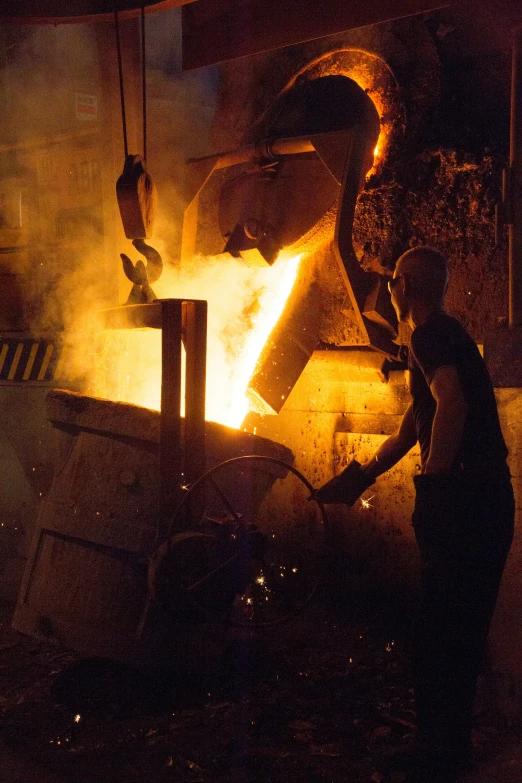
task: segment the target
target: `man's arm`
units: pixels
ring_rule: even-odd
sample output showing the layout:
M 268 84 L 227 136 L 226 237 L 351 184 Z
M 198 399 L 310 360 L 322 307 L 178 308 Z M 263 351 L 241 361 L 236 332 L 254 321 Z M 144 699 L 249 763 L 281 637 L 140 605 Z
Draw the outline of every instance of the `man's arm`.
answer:
M 371 460 L 370 460 L 362 466 L 363 472 L 370 478 L 374 479 L 391 468 L 407 454 L 417 441 L 417 437 L 414 424 L 413 411 L 411 403 L 404 415 L 398 430 L 389 437 L 379 448 Z
M 454 366 L 443 366 L 436 371 L 429 388 L 436 402 L 436 410 L 432 426 L 432 430 L 429 455 L 423 473 L 430 474 L 437 474 L 446 473 L 450 470 L 461 443 L 468 410 L 468 406 L 464 396 L 457 371 Z

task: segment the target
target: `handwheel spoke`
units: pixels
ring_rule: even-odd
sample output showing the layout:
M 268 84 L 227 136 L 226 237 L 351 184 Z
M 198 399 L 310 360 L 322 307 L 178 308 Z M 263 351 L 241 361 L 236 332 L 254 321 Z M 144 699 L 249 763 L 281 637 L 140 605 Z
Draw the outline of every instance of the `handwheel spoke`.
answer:
M 235 561 L 240 557 L 241 552 L 237 552 L 210 572 L 202 577 L 197 581 L 185 589 L 188 593 L 196 589 L 205 583 L 217 574 Z
M 239 522 L 241 519 L 241 515 L 237 513 L 233 506 L 229 500 L 220 486 L 215 479 L 213 475 L 209 475 L 209 479 L 211 483 L 218 493 L 225 504 L 229 512 L 231 513 L 235 520 Z
M 167 574 L 174 602 L 184 598 L 207 617 L 237 626 L 252 628 L 275 625 L 288 619 L 303 609 L 313 595 L 320 578 L 320 554 L 325 521 L 323 508 L 311 496 L 312 487 L 294 467 L 275 459 L 252 455 L 227 460 L 211 469 L 192 484 L 171 523 L 171 529 L 182 529 L 186 532 L 173 537 L 179 554 L 171 554 L 172 570 Z M 165 568 L 156 570 L 160 576 L 169 570 Z M 159 595 L 164 593 L 153 584 L 154 592 Z

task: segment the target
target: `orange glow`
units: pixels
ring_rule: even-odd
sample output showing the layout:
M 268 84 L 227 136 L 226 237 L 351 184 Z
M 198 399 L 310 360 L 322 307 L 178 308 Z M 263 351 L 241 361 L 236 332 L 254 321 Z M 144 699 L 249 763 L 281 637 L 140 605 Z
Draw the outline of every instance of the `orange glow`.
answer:
M 285 90 L 289 90 L 299 79 L 306 78 L 310 80 L 333 75 L 342 75 L 354 81 L 361 89 L 365 91 L 374 104 L 380 119 L 380 132 L 374 152 L 373 166 L 367 174 L 367 178 L 376 173 L 387 157 L 390 141 L 395 134 L 404 132 L 405 121 L 404 108 L 401 101 L 399 88 L 392 70 L 385 60 L 378 56 L 362 49 L 347 47 L 325 52 L 301 68 L 286 85 Z
M 242 260 L 227 257 L 194 259 L 191 269 L 166 270 L 154 288 L 158 298 L 195 298 L 208 300 L 207 387 L 206 418 L 232 427 L 239 427 L 248 411 L 246 390 L 262 349 L 282 312 L 295 280 L 301 256 L 282 253 L 272 267 L 248 268 Z M 108 330 L 99 334 L 95 354 L 95 369 L 92 393 L 97 396 L 160 410 L 161 364 L 161 336 L 159 330 L 149 329 Z
M 366 179 L 377 173 L 380 164 L 383 158 L 383 155 L 387 148 L 389 134 L 385 131 L 381 124 L 381 130 L 376 144 L 373 150 L 373 164 L 366 175 Z

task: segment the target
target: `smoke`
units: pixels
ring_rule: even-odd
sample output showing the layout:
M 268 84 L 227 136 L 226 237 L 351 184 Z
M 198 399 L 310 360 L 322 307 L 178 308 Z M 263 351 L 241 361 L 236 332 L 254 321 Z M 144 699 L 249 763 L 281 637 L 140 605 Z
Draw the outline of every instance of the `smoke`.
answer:
M 125 302 L 132 284 L 123 276 L 119 254 L 126 253 L 135 263 L 138 253 L 123 234 L 116 206 L 115 189 L 118 161 L 124 161 L 120 127 L 102 127 L 108 95 L 113 98 L 112 113 L 118 126 L 120 107 L 111 87 L 117 62 L 108 63 L 95 24 L 21 29 L 10 37 L 7 61 L 1 75 L 8 111 L 0 121 L 2 146 L 0 176 L 5 186 L 14 182 L 22 194 L 22 221 L 8 237 L 0 220 L 0 244 L 26 249 L 9 255 L 23 288 L 27 329 L 33 336 L 50 339 L 63 344 L 60 383 L 100 396 L 159 408 L 161 381 L 161 336 L 157 330 L 104 331 L 100 310 Z M 217 72 L 213 67 L 182 75 L 180 68 L 180 10 L 146 16 L 147 64 L 147 168 L 158 190 L 159 206 L 152 239 L 146 241 L 163 255 L 164 274 L 153 286 L 157 298 L 207 299 L 208 303 L 207 418 L 238 426 L 247 410 L 245 391 L 261 349 L 281 311 L 294 280 L 298 258 L 280 258 L 272 267 L 249 269 L 242 260 L 229 257 L 180 259 L 183 212 L 186 204 L 184 175 L 186 159 L 210 154 L 209 141 L 218 92 Z M 123 70 L 129 125 L 129 153 L 141 155 L 141 84 L 129 85 L 129 71 Z M 139 81 L 139 69 L 130 76 Z
M 89 25 L 65 25 L 58 27 L 47 26 L 37 27 L 3 27 L 6 54 L 0 77 L 3 100 L 1 126 L 2 141 L 15 145 L 28 140 L 40 139 L 69 130 L 75 119 L 75 104 L 71 97 L 83 88 L 92 88 L 97 81 L 98 65 Z
M 147 88 L 149 93 L 147 120 L 148 131 L 147 168 L 158 189 L 158 212 L 151 242 L 162 254 L 164 261 L 175 264 L 179 262 L 183 213 L 186 203 L 184 195 L 185 177 L 185 164 L 188 159 L 209 154 L 208 144 L 209 130 L 214 116 L 215 96 L 213 79 L 196 78 L 192 73 L 178 78 L 159 70 L 149 71 Z
M 110 87 L 106 75 L 118 67 L 99 44 L 99 29 L 93 24 L 32 27 L 6 27 L 0 31 L 5 43 L 5 57 L 0 63 L 0 251 L 2 269 L 15 273 L 23 292 L 25 330 L 36 338 L 47 337 L 63 344 L 69 357 L 68 380 L 77 382 L 90 370 L 99 309 L 125 302 L 130 284 L 121 275 L 120 251 L 135 259 L 136 251 L 122 236 L 116 205 L 115 188 L 119 159 L 123 166 L 123 149 L 114 149 L 114 183 L 106 162 L 111 160 L 109 149 L 122 129 L 101 126 L 102 106 L 107 103 Z M 159 211 L 151 243 L 161 251 L 167 266 L 178 264 L 183 210 L 183 171 L 186 158 L 208 153 L 208 137 L 215 106 L 216 70 L 185 74 L 180 69 L 180 9 L 146 16 L 148 168 L 159 192 Z M 131 105 L 132 95 L 140 96 L 141 85 L 128 84 L 140 74 L 124 72 L 127 111 L 141 117 L 141 107 Z M 13 220 L 13 205 L 21 194 L 20 221 Z M 112 110 L 119 123 L 119 104 Z M 140 129 L 140 146 L 128 152 L 142 153 Z

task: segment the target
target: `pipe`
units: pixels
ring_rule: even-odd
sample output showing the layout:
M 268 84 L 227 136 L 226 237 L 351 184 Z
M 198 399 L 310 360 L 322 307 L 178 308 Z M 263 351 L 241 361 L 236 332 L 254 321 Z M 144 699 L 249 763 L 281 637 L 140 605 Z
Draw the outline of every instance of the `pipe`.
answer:
M 214 170 L 249 162 L 273 162 L 281 155 L 296 154 L 314 152 L 315 148 L 309 138 L 296 137 L 290 138 L 267 140 L 246 147 L 196 159 L 190 159 L 188 163 L 199 163 L 205 161 L 216 161 Z
M 512 61 L 510 136 L 509 195 L 508 263 L 509 267 L 509 327 L 514 328 L 522 325 L 522 28 L 514 30 Z

